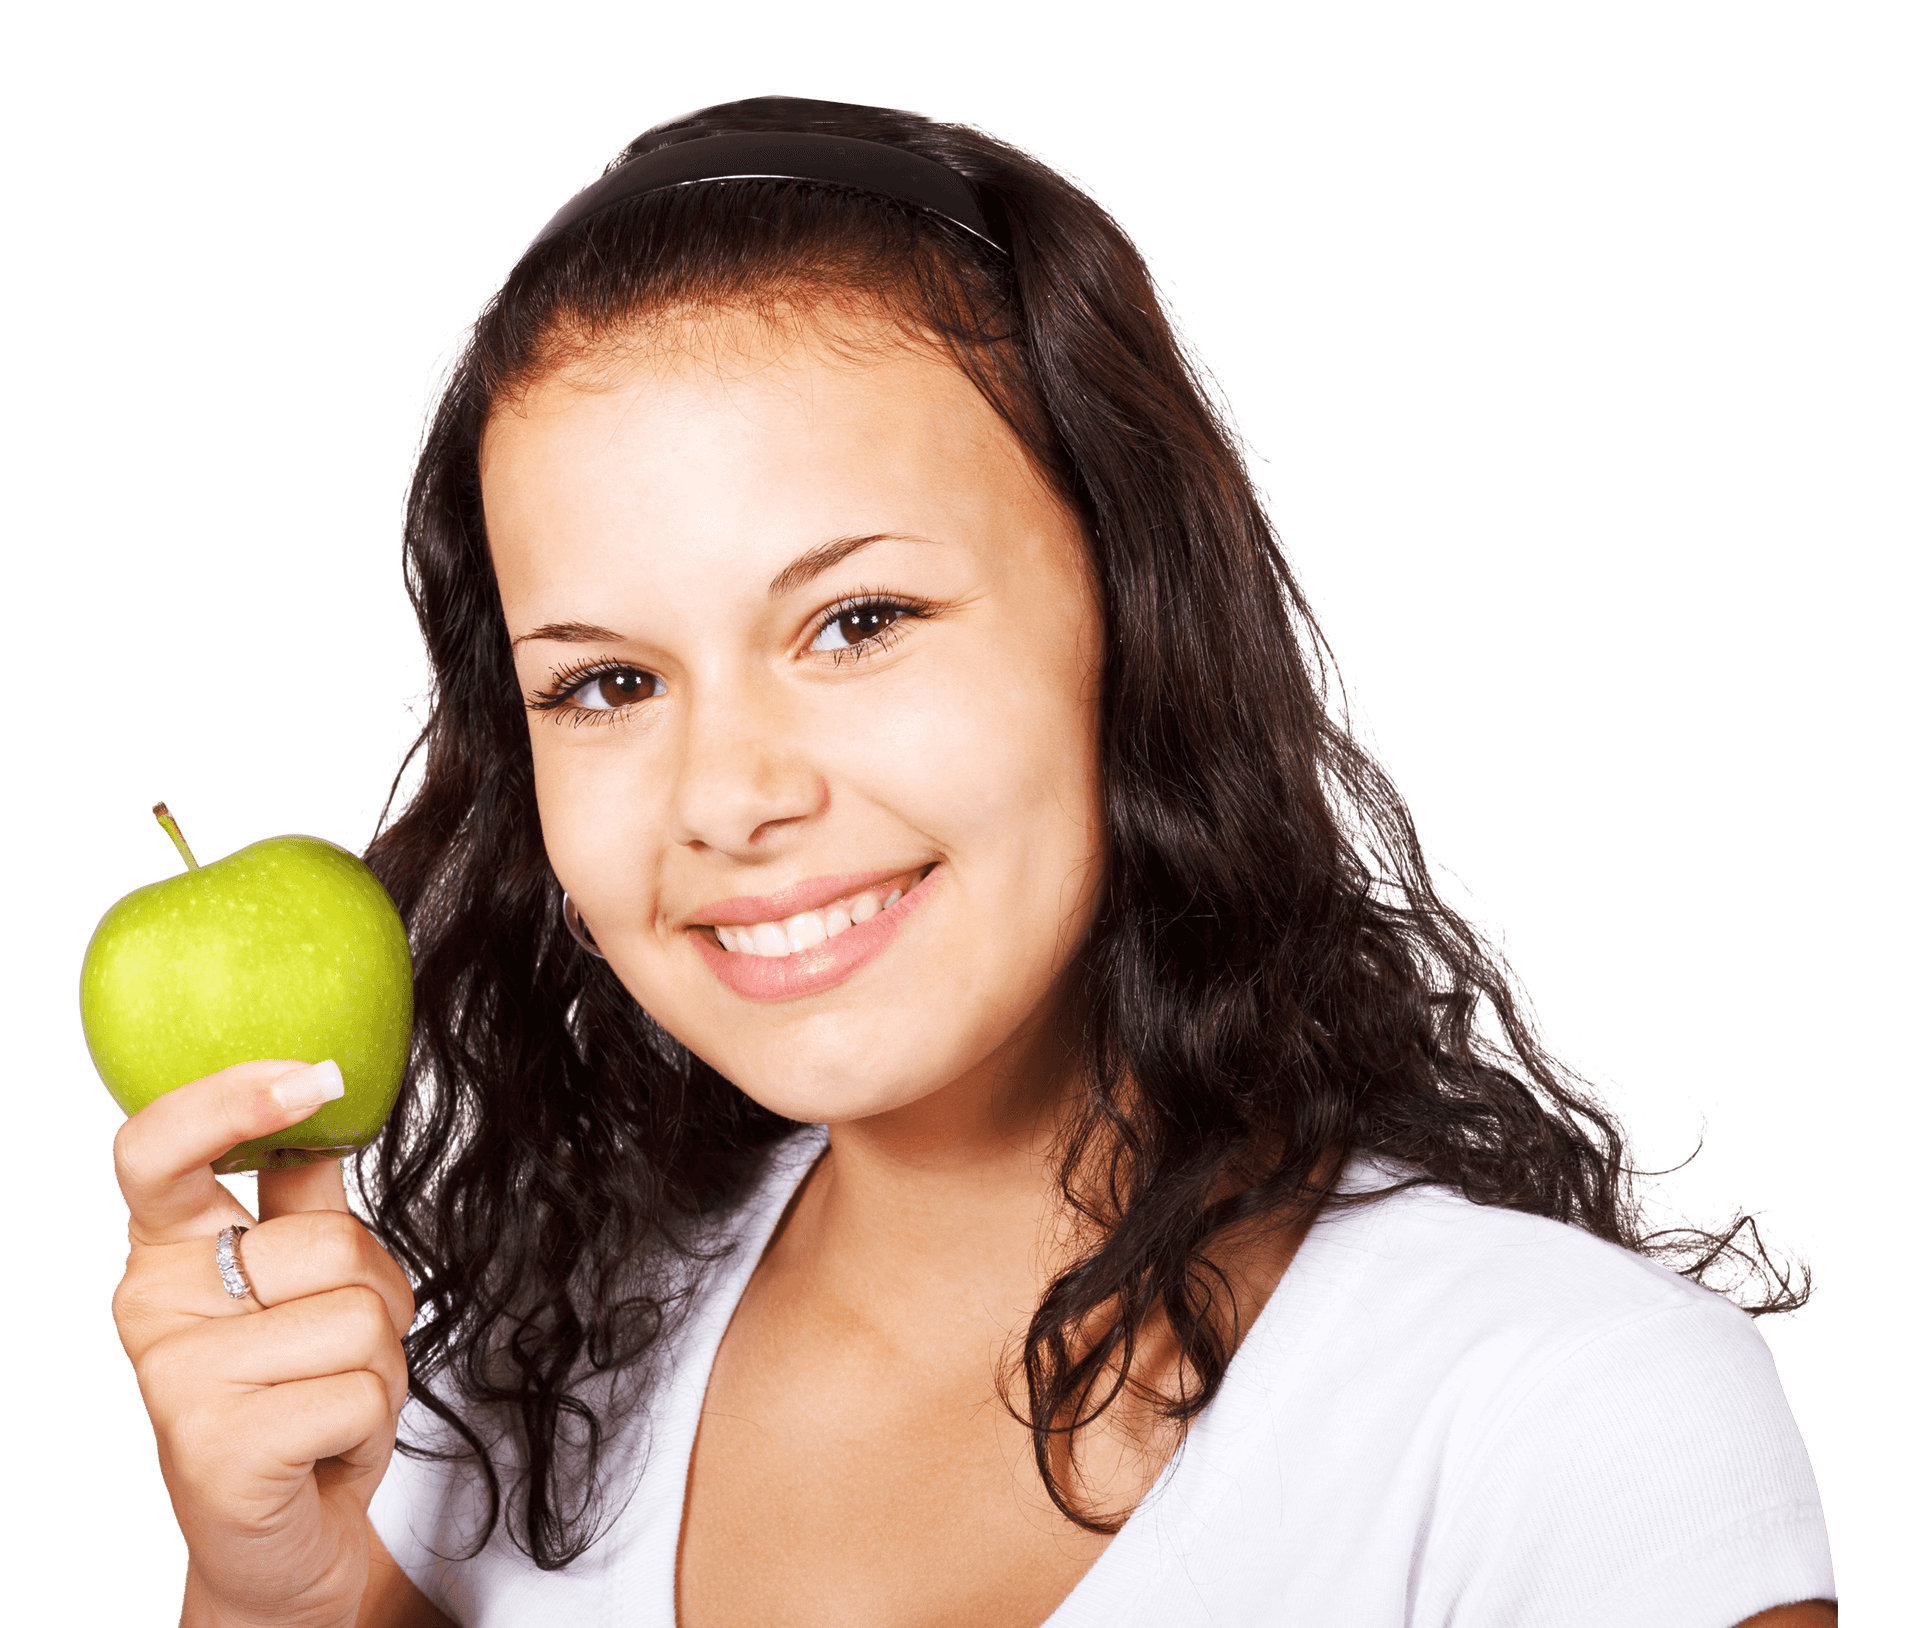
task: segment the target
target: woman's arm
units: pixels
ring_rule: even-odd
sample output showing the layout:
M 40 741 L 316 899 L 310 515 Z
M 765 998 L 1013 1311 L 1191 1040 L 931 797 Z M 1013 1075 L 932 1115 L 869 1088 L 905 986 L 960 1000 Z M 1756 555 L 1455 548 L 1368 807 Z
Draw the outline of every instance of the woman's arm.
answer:
M 438 1610 L 408 1578 L 369 1523 L 368 1531 L 370 1562 L 367 1582 L 355 1628 L 456 1628 L 451 1619 Z M 1784 1618 L 1781 1628 L 1802 1628 L 1796 1620 Z M 1770 1620 L 1764 1628 L 1777 1628 Z
M 1837 1606 L 1833 1601 L 1808 1601 L 1772 1608 L 1748 1619 L 1735 1628 L 1834 1628 L 1838 1621 Z

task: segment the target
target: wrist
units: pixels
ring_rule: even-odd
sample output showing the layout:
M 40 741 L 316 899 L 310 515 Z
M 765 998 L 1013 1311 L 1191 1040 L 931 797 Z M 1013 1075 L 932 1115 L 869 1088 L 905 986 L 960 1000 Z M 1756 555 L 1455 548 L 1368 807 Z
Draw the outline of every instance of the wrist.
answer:
M 350 1605 L 343 1613 L 338 1604 L 308 1607 L 297 1604 L 263 1613 L 223 1601 L 208 1587 L 189 1562 L 180 1620 L 181 1628 L 353 1628 L 358 1610 Z

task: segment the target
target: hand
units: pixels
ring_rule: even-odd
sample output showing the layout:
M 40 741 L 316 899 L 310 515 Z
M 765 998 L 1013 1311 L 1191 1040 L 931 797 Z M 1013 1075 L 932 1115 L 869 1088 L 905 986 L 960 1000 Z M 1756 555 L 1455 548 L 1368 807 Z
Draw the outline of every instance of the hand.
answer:
M 347 1210 L 339 1167 L 332 1161 L 259 1176 L 260 1223 L 246 1233 L 237 1253 L 254 1295 L 237 1301 L 226 1293 L 215 1259 L 219 1230 L 253 1221 L 211 1174 L 211 1162 L 239 1143 L 295 1124 L 314 1110 L 334 1072 L 265 1060 L 236 1065 L 169 1092 L 129 1119 L 115 1138 L 115 1166 L 130 1213 L 128 1265 L 114 1299 L 114 1316 L 155 1429 L 161 1467 L 189 1552 L 186 1624 L 353 1624 L 368 1572 L 367 1506 L 388 1462 L 407 1381 L 401 1338 L 411 1323 L 414 1302 L 404 1273 Z

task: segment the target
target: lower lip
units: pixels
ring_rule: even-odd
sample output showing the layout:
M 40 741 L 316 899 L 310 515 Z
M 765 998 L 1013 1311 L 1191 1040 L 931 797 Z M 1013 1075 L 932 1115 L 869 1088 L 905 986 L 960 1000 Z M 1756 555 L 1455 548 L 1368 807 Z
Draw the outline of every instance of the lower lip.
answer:
M 943 868 L 936 864 L 930 873 L 892 905 L 865 922 L 852 927 L 814 947 L 784 956 L 768 957 L 722 949 L 701 930 L 689 933 L 695 947 L 720 981 L 734 993 L 749 1000 L 771 1002 L 798 999 L 838 986 L 882 953 L 930 893 Z

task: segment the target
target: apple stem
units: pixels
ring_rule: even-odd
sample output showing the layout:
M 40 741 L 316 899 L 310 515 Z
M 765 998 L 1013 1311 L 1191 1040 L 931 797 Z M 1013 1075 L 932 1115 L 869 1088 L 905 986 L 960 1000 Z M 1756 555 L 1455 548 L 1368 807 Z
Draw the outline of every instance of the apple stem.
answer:
M 188 845 L 176 821 L 163 802 L 154 805 L 152 812 L 160 824 L 167 833 L 183 858 L 189 870 L 198 869 L 199 865 Z

